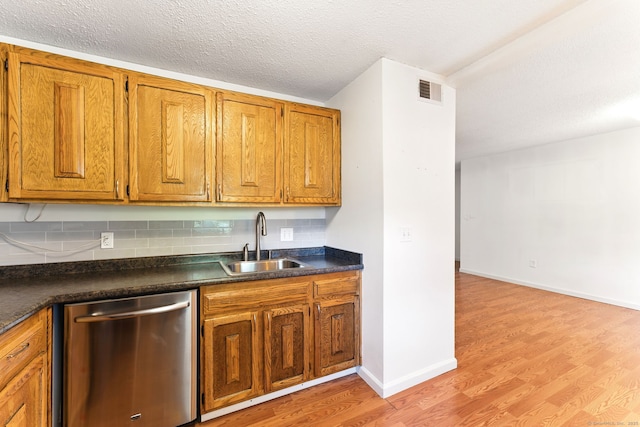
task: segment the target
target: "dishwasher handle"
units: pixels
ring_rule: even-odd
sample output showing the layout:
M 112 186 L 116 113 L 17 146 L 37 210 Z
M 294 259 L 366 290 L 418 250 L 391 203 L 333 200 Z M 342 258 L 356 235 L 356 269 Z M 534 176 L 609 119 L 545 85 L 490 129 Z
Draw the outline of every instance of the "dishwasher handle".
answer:
M 174 311 L 186 308 L 190 306 L 190 301 L 184 301 L 176 303 L 157 307 L 133 311 L 109 313 L 95 313 L 87 315 L 75 317 L 74 321 L 77 323 L 86 323 L 107 321 L 124 319 L 144 316 L 147 315 L 163 313 Z

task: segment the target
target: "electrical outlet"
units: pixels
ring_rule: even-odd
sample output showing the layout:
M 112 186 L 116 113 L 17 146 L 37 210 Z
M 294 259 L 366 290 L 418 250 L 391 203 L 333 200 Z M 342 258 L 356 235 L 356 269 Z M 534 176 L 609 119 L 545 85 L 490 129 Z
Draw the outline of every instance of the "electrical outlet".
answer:
M 281 241 L 293 241 L 293 228 L 281 228 Z
M 101 249 L 110 249 L 114 248 L 114 233 L 112 232 L 102 232 L 101 234 L 100 241 L 100 245 Z

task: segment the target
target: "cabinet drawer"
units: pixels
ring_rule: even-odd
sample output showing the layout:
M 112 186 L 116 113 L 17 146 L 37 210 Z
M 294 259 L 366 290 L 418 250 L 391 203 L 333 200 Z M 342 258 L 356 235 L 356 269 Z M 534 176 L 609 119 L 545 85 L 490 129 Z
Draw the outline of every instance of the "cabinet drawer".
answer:
M 293 302 L 306 300 L 309 292 L 310 284 L 308 280 L 277 279 L 269 280 L 220 285 L 207 286 L 202 289 L 202 308 L 203 314 L 216 314 L 222 311 L 235 311 L 258 306 L 284 304 L 289 304 Z
M 323 298 L 344 295 L 358 295 L 360 286 L 360 277 L 357 273 L 355 274 L 343 275 L 323 280 L 315 280 L 313 288 L 314 298 Z
M 9 330 L 0 337 L 0 388 L 4 385 L 19 371 L 24 367 L 39 354 L 46 351 L 46 345 L 47 323 L 46 310 L 43 310 Z

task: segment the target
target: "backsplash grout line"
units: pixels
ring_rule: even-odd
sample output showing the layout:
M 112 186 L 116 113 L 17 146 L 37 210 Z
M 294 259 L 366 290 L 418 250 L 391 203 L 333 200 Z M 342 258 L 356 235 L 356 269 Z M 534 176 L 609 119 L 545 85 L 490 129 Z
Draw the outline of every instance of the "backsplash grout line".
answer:
M 15 240 L 42 247 L 49 250 L 22 247 L 9 243 L 0 237 L 0 266 L 98 260 L 167 255 L 199 254 L 213 252 L 233 252 L 240 251 L 245 243 L 249 243 L 250 252 L 255 250 L 255 220 L 137 220 L 135 221 L 61 221 L 26 223 L 20 222 L 0 222 L 0 232 Z M 324 246 L 326 239 L 326 223 L 324 219 L 295 219 L 279 220 L 267 221 L 268 235 L 261 238 L 262 249 L 286 249 L 290 248 Z M 115 249 L 100 249 L 98 245 L 102 231 L 112 231 L 114 235 Z M 294 228 L 294 240 L 290 242 L 280 242 L 280 231 L 281 227 Z M 95 241 L 96 247 L 79 251 L 77 250 Z

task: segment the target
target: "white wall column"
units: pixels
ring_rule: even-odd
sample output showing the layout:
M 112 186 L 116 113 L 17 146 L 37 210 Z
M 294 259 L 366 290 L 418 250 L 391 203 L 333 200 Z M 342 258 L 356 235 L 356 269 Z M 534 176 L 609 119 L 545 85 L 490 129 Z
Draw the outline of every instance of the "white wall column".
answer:
M 343 206 L 327 214 L 327 241 L 329 245 L 349 247 L 364 253 L 365 272 L 363 278 L 363 368 L 360 375 L 383 396 L 391 395 L 456 367 L 454 352 L 454 256 L 455 90 L 443 84 L 443 100 L 441 104 L 421 101 L 418 96 L 418 79 L 441 82 L 439 76 L 383 58 L 327 103 L 342 110 L 343 172 Z

